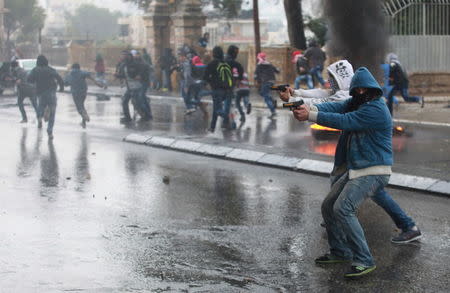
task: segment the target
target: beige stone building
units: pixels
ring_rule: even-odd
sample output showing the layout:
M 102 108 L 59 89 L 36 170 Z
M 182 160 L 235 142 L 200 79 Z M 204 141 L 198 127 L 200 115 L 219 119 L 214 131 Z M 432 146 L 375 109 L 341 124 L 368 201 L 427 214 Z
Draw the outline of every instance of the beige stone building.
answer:
M 134 47 L 144 48 L 145 47 L 150 46 L 150 42 L 148 42 L 147 37 L 147 33 L 146 24 L 143 15 L 131 15 L 133 16 L 122 17 L 118 20 L 120 27 L 120 33 L 119 38 L 124 42 Z

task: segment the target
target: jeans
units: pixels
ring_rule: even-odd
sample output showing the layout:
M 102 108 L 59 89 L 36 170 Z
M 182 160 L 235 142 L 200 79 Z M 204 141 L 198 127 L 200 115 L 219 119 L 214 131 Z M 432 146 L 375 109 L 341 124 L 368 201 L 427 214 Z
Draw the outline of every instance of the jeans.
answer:
M 24 100 L 27 96 L 24 92 L 24 91 L 19 88 L 18 89 L 18 99 L 17 103 L 22 116 L 22 119 L 26 121 L 27 119 L 26 110 L 25 112 L 24 104 Z M 28 97 L 30 98 L 32 105 L 37 115 L 38 111 L 38 106 L 36 97 L 33 95 L 29 95 Z
M 272 113 L 276 112 L 275 111 L 275 107 L 271 96 L 271 86 L 274 84 L 271 82 L 266 82 L 262 84 L 260 91 L 260 95 L 264 98 L 265 102 Z
M 388 102 L 388 107 L 392 117 L 393 115 L 393 110 L 394 96 L 395 92 L 399 91 L 403 98 L 405 102 L 420 102 L 420 97 L 416 96 L 409 96 L 407 87 L 404 87 L 394 86 L 390 92 L 389 93 L 387 98 Z
M 236 93 L 236 99 L 235 104 L 236 102 L 236 106 L 241 116 L 241 117 L 245 117 L 245 113 L 242 108 L 241 101 L 242 100 L 243 100 L 244 106 L 247 107 L 248 107 L 249 103 L 249 98 L 250 90 L 246 89 L 239 89 Z
M 218 116 L 221 116 L 224 120 L 224 124 L 227 125 L 229 121 L 228 116 L 225 111 L 223 107 L 224 102 L 230 99 L 231 101 L 231 90 L 225 89 L 213 89 L 212 91 L 213 107 L 213 111 L 211 123 L 210 127 L 213 131 L 214 130 L 216 126 Z
M 373 197 L 371 197 L 372 201 L 382 208 L 390 217 L 398 228 L 405 232 L 409 230 L 416 225 L 414 221 L 406 214 L 392 197 L 388 194 L 384 188 L 380 188 L 382 189 L 377 190 Z M 331 176 L 331 186 L 341 177 L 338 176 Z
M 201 83 L 195 83 L 190 86 L 188 90 L 188 92 L 185 99 L 186 108 L 189 109 L 195 108 L 200 104 L 204 86 L 203 83 L 199 82 Z
M 56 94 L 56 89 L 50 89 L 38 95 L 38 120 L 42 119 L 44 115 L 45 109 L 47 106 L 49 109 L 49 114 L 50 112 L 47 128 L 47 132 L 48 134 L 52 134 L 55 121 L 55 116 L 57 103 Z
M 394 222 L 396 226 L 404 232 L 409 230 L 416 225 L 414 221 L 409 217 L 406 214 L 400 207 L 385 190 L 384 188 L 379 189 L 371 199 L 385 211 L 391 218 Z
M 351 180 L 348 177 L 348 172 L 337 180 L 333 185 L 329 193 L 322 203 L 322 215 L 326 225 L 330 250 L 333 255 L 347 259 L 352 259 L 352 265 L 369 267 L 375 265 L 365 238 L 364 232 L 356 216 L 357 210 L 366 198 L 373 197 L 377 191 L 384 188 L 388 183 L 390 175 L 372 175 L 359 177 Z
M 325 83 L 325 81 L 322 76 L 323 66 L 319 65 L 314 67 L 310 70 L 311 77 L 317 79 L 318 82 L 323 86 Z
M 312 77 L 310 74 L 304 74 L 302 75 L 298 75 L 296 78 L 294 83 L 295 89 L 299 89 L 300 87 L 300 83 L 303 81 L 305 81 L 307 85 L 308 89 L 313 89 L 314 87 Z
M 83 120 L 84 121 L 88 121 L 90 120 L 86 110 L 84 104 L 86 97 L 86 93 L 72 93 L 72 95 L 77 111 L 81 116 Z
M 96 81 L 97 81 L 103 85 L 106 86 L 107 84 L 105 77 L 105 72 L 96 72 Z

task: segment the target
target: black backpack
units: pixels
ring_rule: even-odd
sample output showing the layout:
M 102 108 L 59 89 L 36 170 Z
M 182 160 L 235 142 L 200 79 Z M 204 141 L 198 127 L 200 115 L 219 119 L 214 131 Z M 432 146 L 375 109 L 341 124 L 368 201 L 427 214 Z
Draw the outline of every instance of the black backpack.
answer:
M 228 63 L 224 62 L 220 61 L 222 62 L 219 62 L 216 68 L 218 79 L 218 84 L 221 88 L 225 88 L 228 89 L 233 87 L 233 76 L 231 67 Z

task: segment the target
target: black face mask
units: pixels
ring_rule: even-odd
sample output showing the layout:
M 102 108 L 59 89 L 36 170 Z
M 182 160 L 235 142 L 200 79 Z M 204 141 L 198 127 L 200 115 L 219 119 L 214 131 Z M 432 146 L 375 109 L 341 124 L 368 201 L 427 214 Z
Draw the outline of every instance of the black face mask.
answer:
M 372 99 L 368 92 L 362 94 L 358 94 L 356 93 L 352 95 L 352 98 L 348 104 L 348 106 L 346 110 L 346 112 L 351 112 L 356 110 L 363 104 L 371 100 Z

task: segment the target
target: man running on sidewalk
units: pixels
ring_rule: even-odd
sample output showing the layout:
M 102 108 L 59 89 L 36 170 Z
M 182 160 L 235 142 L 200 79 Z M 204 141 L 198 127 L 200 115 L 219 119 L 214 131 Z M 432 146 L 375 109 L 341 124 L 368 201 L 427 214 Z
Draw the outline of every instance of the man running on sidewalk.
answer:
M 48 138 L 53 140 L 53 129 L 55 121 L 55 117 L 57 101 L 56 92 L 57 86 L 59 84 L 60 92 L 64 92 L 64 81 L 54 68 L 49 67 L 47 58 L 43 55 L 39 55 L 37 58 L 37 65 L 30 73 L 27 80 L 30 83 L 36 84 L 36 94 L 38 98 L 38 129 L 42 128 L 42 119 L 44 115 L 45 108 L 48 107 L 49 111 L 49 119 L 47 128 Z

